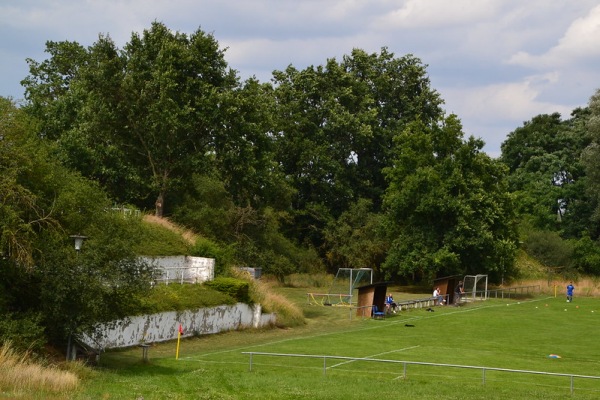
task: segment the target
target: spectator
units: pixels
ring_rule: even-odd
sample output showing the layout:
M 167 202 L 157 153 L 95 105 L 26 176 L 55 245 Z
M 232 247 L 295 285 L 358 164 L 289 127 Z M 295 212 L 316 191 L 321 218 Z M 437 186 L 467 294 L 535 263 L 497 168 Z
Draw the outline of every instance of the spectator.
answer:
M 464 293 L 463 281 L 461 280 L 456 286 L 454 290 L 454 304 L 455 306 L 459 306 L 461 299 L 461 298 Z
M 397 304 L 395 302 L 391 293 L 389 293 L 385 300 L 386 306 L 385 304 L 386 310 L 386 312 L 393 311 L 391 312 L 396 313 Z
M 436 287 L 433 292 L 433 296 L 437 301 L 437 305 L 444 305 L 444 298 L 440 291 L 439 287 Z

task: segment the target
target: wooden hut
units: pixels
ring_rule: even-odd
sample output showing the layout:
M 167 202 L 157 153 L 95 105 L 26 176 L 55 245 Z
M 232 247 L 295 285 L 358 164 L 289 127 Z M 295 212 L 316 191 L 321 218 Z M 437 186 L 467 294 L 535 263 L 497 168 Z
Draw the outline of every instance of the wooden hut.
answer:
M 446 277 L 438 278 L 434 280 L 434 288 L 439 286 L 440 290 L 440 294 L 444 296 L 444 297 L 449 302 L 446 304 L 454 304 L 454 289 L 460 280 L 462 280 L 462 276 L 458 275 L 453 275 L 455 276 L 450 276 Z
M 385 311 L 385 300 L 388 286 L 387 282 L 381 282 L 358 287 L 357 316 L 370 317 L 372 312 L 372 306 L 375 305 L 381 311 Z

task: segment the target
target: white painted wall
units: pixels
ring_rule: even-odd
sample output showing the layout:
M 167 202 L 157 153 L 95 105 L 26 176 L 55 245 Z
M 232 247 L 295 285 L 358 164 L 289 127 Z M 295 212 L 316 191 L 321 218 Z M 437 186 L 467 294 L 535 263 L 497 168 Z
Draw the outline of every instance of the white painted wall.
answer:
M 185 256 L 180 256 L 143 257 L 139 257 L 160 272 L 157 281 L 163 283 L 200 283 L 214 279 L 215 259 L 202 257 Z
M 181 324 L 183 331 L 182 337 L 216 333 L 224 331 L 235 330 L 243 328 L 256 328 L 274 324 L 276 320 L 275 314 L 262 314 L 260 304 L 250 306 L 244 303 L 238 303 L 232 306 L 224 305 L 212 308 L 208 308 L 178 312 L 168 312 L 143 316 L 130 317 L 125 320 L 117 321 L 107 324 L 98 325 L 99 336 L 84 335 L 82 340 L 86 345 L 100 350 L 133 346 L 141 344 L 172 340 L 177 338 L 179 325 Z

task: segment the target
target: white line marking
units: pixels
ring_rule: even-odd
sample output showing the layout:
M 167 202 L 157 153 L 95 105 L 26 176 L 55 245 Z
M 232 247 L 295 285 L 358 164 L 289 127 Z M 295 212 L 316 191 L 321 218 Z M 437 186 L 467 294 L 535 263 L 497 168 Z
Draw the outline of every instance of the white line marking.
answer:
M 417 346 L 413 346 L 394 350 L 380 353 L 369 356 L 362 357 L 368 359 L 377 357 L 382 355 L 387 354 L 404 351 L 420 347 L 420 345 L 415 345 Z M 360 360 L 346 360 L 348 361 L 340 362 L 340 363 L 329 366 L 326 368 L 328 369 L 355 362 Z

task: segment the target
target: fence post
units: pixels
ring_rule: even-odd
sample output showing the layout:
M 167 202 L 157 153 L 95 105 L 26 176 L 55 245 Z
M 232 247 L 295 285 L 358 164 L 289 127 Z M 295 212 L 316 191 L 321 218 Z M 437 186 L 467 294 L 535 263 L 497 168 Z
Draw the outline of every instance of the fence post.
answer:
M 573 395 L 574 389 L 574 377 L 575 376 L 571 375 L 570 383 L 570 387 L 571 395 Z
M 484 368 L 482 368 L 483 382 L 482 382 L 485 387 L 486 379 L 486 369 Z
M 249 370 L 251 373 L 252 369 L 253 353 L 250 353 L 249 366 Z
M 326 358 L 324 355 L 323 360 L 323 374 L 326 375 Z

